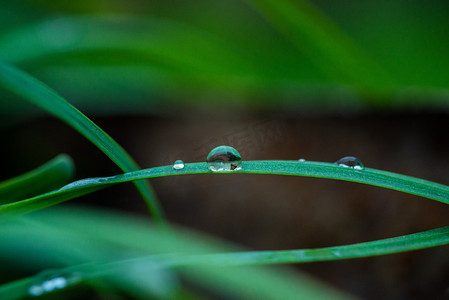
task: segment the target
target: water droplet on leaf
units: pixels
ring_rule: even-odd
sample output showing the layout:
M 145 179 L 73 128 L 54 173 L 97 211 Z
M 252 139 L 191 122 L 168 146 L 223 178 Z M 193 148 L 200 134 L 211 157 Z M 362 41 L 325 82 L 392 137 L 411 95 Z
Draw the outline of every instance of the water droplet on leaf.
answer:
M 301 162 L 305 162 L 306 160 L 302 158 L 297 161 Z
M 27 289 L 30 296 L 39 296 L 43 294 L 53 292 L 53 291 L 65 288 L 68 286 L 73 285 L 77 283 L 82 279 L 79 273 L 71 273 L 62 271 L 54 270 L 46 270 L 37 275 L 31 286 Z
M 364 165 L 363 164 L 360 160 L 355 157 L 351 156 L 346 156 L 336 161 L 336 165 L 337 164 L 342 167 L 351 168 L 353 169 L 360 170 L 364 169 Z
M 342 255 L 342 253 L 338 250 L 332 250 L 332 254 L 337 257 L 341 257 Z
M 176 160 L 173 165 L 173 169 L 178 170 L 179 170 L 183 169 L 185 165 L 183 161 L 181 160 Z
M 214 172 L 227 171 L 233 171 L 241 169 L 242 161 L 241 156 L 237 150 L 232 147 L 228 146 L 219 146 L 210 151 L 207 157 L 207 165 L 209 169 Z

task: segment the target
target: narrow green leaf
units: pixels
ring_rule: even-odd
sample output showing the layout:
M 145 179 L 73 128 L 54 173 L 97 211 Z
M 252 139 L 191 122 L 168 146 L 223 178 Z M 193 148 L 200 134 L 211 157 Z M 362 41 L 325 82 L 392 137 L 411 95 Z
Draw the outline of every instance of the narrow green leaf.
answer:
M 236 175 L 240 173 L 267 174 L 279 175 L 302 176 L 334 179 L 364 183 L 417 195 L 449 204 L 449 187 L 441 184 L 400 174 L 368 168 L 361 170 L 340 167 L 336 164 L 310 161 L 305 162 L 291 161 L 244 161 L 242 170 L 227 172 Z M 177 171 L 171 166 L 166 166 L 151 168 L 109 177 L 83 179 L 67 185 L 58 190 L 31 198 L 0 206 L 0 220 L 3 220 L 62 202 L 99 190 L 114 184 L 150 178 L 166 176 L 209 173 L 215 176 L 224 176 L 213 172 L 208 169 L 206 163 L 187 163 L 183 169 Z
M 128 260 L 105 264 L 106 263 L 93 263 L 77 265 L 61 269 L 56 269 L 46 270 L 49 274 L 53 273 L 68 276 L 72 275 L 73 277 L 70 282 L 66 281 L 66 285 L 64 289 L 70 288 L 82 284 L 88 284 L 98 289 L 111 287 L 112 290 L 117 291 L 117 288 L 123 290 L 128 294 L 140 299 L 173 299 L 178 290 L 178 282 L 175 273 L 170 269 L 159 267 L 158 262 L 154 262 L 149 258 L 144 261 L 132 261 Z M 0 299 L 5 300 L 22 299 L 38 295 L 30 293 L 30 287 L 40 282 L 42 285 L 42 274 L 40 273 L 34 276 L 22 279 L 0 285 Z M 60 290 L 60 288 L 46 292 L 42 292 L 43 297 Z M 101 287 L 98 283 L 98 279 L 104 279 L 101 283 Z M 105 282 L 109 283 L 105 286 Z
M 50 161 L 39 167 L 22 175 L 0 182 L 0 204 L 10 203 L 25 198 L 40 194 L 57 189 L 68 182 L 73 177 L 74 171 L 74 165 L 72 160 L 67 154 L 61 154 Z
M 31 278 L 26 278 L 5 284 L 1 285 L 0 288 L 0 293 L 1 299 L 6 300 L 24 299 L 25 298 L 29 296 L 27 291 L 33 280 L 32 276 Z
M 236 265 L 280 264 L 289 263 L 302 263 L 359 258 L 377 256 L 416 250 L 445 245 L 449 244 L 449 226 L 423 232 L 391 238 L 374 241 L 348 245 L 313 249 L 284 250 L 276 251 L 252 251 L 236 253 L 216 254 L 189 258 L 185 263 L 190 264 L 208 263 L 212 264 L 229 266 Z M 176 264 L 183 264 L 179 260 Z
M 0 85 L 18 95 L 56 116 L 71 126 L 88 139 L 108 156 L 125 172 L 134 171 L 140 169 L 137 165 L 124 149 L 99 127 L 83 114 L 55 92 L 41 82 L 18 69 L 4 62 L 0 62 Z M 144 181 L 140 181 L 135 183 L 138 189 L 145 201 L 150 211 L 158 222 L 164 222 L 162 211 L 159 206 L 154 193 L 149 184 Z
M 279 294 L 288 300 L 300 297 L 307 299 L 345 299 L 344 295 L 298 272 L 293 273 L 284 269 L 275 269 L 259 266 L 234 266 L 229 268 L 224 264 L 220 265 L 208 263 L 206 258 L 204 263 L 190 264 L 190 258 L 201 258 L 200 254 L 223 253 L 238 248 L 225 242 L 174 226 L 170 231 L 160 230 L 135 216 L 127 216 L 122 213 L 116 213 L 84 208 L 73 207 L 67 208 L 46 210 L 22 219 L 17 219 L 0 227 L 0 257 L 12 256 L 9 261 L 19 259 L 26 268 L 27 261 L 31 260 L 38 264 L 43 261 L 51 265 L 58 262 L 62 256 L 66 262 L 86 261 L 91 263 L 68 267 L 67 270 L 80 272 L 87 280 L 108 275 L 118 280 L 127 274 L 119 270 L 131 271 L 133 267 L 150 263 L 168 270 L 173 270 L 181 273 L 190 281 L 238 298 L 251 299 L 279 299 Z M 4 287 L 0 286 L 0 298 L 4 289 L 10 292 L 12 288 L 26 288 L 23 285 L 8 284 Z M 30 242 L 40 247 L 26 247 Z M 136 259 L 140 255 L 153 255 Z M 134 285 L 128 286 L 123 288 L 134 288 Z
M 77 272 L 83 275 L 82 281 L 105 277 L 116 282 L 133 270 L 133 266 L 152 265 L 164 269 L 174 269 L 205 285 L 225 292 L 231 290 L 238 291 L 237 295 L 246 297 L 263 295 L 276 299 L 276 295 L 292 295 L 296 293 L 306 298 L 319 295 L 316 291 L 321 290 L 322 295 L 333 298 L 343 296 L 323 288 L 320 284 L 301 274 L 292 275 L 284 272 L 272 272 L 265 268 L 254 268 L 255 265 L 312 262 L 366 257 L 396 253 L 449 244 L 449 227 L 445 227 L 418 233 L 392 238 L 350 245 L 312 249 L 236 252 L 236 247 L 200 234 L 178 228 L 169 232 L 157 230 L 138 219 L 113 213 L 83 208 L 72 207 L 68 209 L 50 209 L 29 217 L 21 221 L 17 220 L 0 228 L 2 241 L 0 254 L 4 256 L 9 252 L 15 255 L 9 259 L 18 259 L 27 262 L 21 256 L 26 253 L 30 260 L 46 261 L 51 264 L 47 259 L 64 256 L 69 261 L 102 259 L 102 261 L 72 266 L 62 270 L 69 272 Z M 0 299 L 18 299 L 26 291 L 33 279 L 27 278 L 0 286 Z M 35 243 L 31 237 L 44 243 L 51 251 L 40 252 L 39 248 L 29 248 L 27 243 Z M 137 288 L 141 289 L 150 283 L 142 277 Z M 140 254 L 146 256 L 122 259 L 114 258 Z M 136 288 L 136 285 L 129 286 L 122 281 L 124 289 Z M 86 239 L 93 242 L 85 243 Z

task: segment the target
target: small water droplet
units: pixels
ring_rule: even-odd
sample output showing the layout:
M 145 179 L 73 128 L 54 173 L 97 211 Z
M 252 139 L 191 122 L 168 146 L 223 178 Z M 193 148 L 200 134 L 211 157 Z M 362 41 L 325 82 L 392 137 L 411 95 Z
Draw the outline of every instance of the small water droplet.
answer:
M 363 164 L 358 158 L 351 156 L 346 156 L 336 161 L 336 165 L 337 164 L 342 167 L 350 168 L 358 170 L 362 170 L 364 169 L 364 165 Z
M 302 158 L 297 161 L 299 162 L 303 162 L 307 161 L 303 158 Z
M 31 286 L 27 289 L 30 296 L 40 296 L 43 294 L 52 292 L 56 290 L 62 289 L 70 285 L 73 285 L 77 283 L 81 280 L 81 275 L 78 273 L 73 273 L 55 270 L 46 270 L 37 275 Z
M 185 165 L 183 161 L 181 160 L 176 160 L 173 165 L 173 169 L 178 170 L 179 170 L 183 169 Z
M 342 255 L 342 253 L 338 250 L 332 250 L 332 254 L 337 257 L 341 257 Z
M 232 147 L 228 146 L 219 146 L 210 151 L 207 157 L 207 165 L 209 169 L 214 172 L 227 171 L 233 171 L 242 169 L 242 161 L 241 156 L 237 150 Z

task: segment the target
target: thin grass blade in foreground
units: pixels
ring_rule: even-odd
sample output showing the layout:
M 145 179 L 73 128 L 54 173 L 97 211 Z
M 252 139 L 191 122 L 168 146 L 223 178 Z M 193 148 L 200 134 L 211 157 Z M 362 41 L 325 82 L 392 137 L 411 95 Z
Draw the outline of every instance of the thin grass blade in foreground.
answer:
M 45 222 L 45 226 L 34 223 L 33 229 L 17 228 L 12 227 L 0 230 L 7 242 L 9 238 L 14 236 L 15 230 L 22 235 L 34 235 L 46 240 L 45 235 L 54 235 L 53 240 L 56 244 L 58 240 L 66 239 L 70 232 L 75 233 L 79 236 L 86 236 L 100 245 L 115 245 L 123 249 L 128 249 L 129 253 L 154 254 L 150 258 L 171 267 L 176 267 L 201 264 L 221 266 L 231 266 L 265 264 L 301 263 L 369 257 L 421 249 L 449 244 L 449 226 L 417 233 L 379 240 L 347 245 L 310 249 L 267 251 L 250 251 L 242 252 L 243 249 L 207 236 L 180 228 L 168 235 L 162 231 L 157 231 L 138 220 L 131 221 L 127 216 L 115 216 L 110 212 L 99 213 L 94 210 L 75 206 L 68 210 L 52 208 L 30 216 L 30 220 L 42 218 Z M 88 246 L 92 249 L 87 249 L 81 244 L 82 240 L 71 239 L 74 244 L 70 246 L 85 252 L 91 251 L 96 247 L 95 243 Z M 29 250 L 24 244 L 29 242 L 25 239 L 18 247 Z M 96 256 L 91 253 L 87 253 L 86 258 Z M 50 228 L 58 228 L 55 234 Z M 98 229 L 94 232 L 90 229 L 94 227 Z M 18 253 L 25 250 L 16 249 Z M 138 259 L 146 260 L 146 256 Z M 30 230 L 26 233 L 21 231 Z
M 243 299 L 279 299 L 280 294 L 286 299 L 295 299 L 299 297 L 306 299 L 345 299 L 344 295 L 319 283 L 305 275 L 283 269 L 275 269 L 259 266 L 234 266 L 230 268 L 224 264 L 220 265 L 207 263 L 189 264 L 191 256 L 204 254 L 228 252 L 239 248 L 222 241 L 180 228 L 175 228 L 169 232 L 158 230 L 148 222 L 134 216 L 92 209 L 66 206 L 60 209 L 50 209 L 3 224 L 0 228 L 0 260 L 7 259 L 7 264 L 16 265 L 15 261 L 19 260 L 24 268 L 29 266 L 28 261 L 35 269 L 40 263 L 43 267 L 49 265 L 60 265 L 60 257 L 64 258 L 66 264 L 71 265 L 77 262 L 95 262 L 71 267 L 67 269 L 85 274 L 87 280 L 97 277 L 103 277 L 109 273 L 119 280 L 122 275 L 119 270 L 129 270 L 128 266 L 137 266 L 152 262 L 170 271 L 173 267 L 190 282 L 218 291 L 222 294 Z M 21 281 L 0 286 L 0 299 L 3 292 L 19 294 L 21 289 L 26 291 L 29 281 Z M 135 259 L 136 255 L 155 255 L 142 259 Z M 141 283 L 151 279 L 144 276 L 140 278 Z M 31 241 L 35 247 L 27 247 Z M 128 289 L 136 288 L 132 284 Z
M 268 294 L 275 297 L 274 289 L 278 293 L 285 291 L 283 285 L 274 284 L 265 269 L 243 268 L 239 267 L 267 264 L 299 263 L 367 257 L 420 249 L 449 244 L 449 227 L 377 241 L 333 247 L 295 250 L 235 252 L 242 250 L 214 239 L 178 228 L 168 234 L 132 217 L 84 208 L 71 207 L 70 209 L 49 209 L 27 218 L 28 222 L 14 222 L 0 228 L 2 240 L 0 255 L 7 255 L 11 261 L 18 260 L 27 265 L 27 260 L 36 261 L 35 256 L 39 254 L 37 262 L 66 257 L 72 255 L 72 260 L 76 261 L 81 258 L 91 261 L 94 256 L 110 262 L 75 265 L 63 270 L 83 273 L 84 280 L 111 275 L 120 277 L 123 272 L 129 270 L 128 266 L 154 263 L 165 268 L 177 268 L 189 276 L 195 276 L 198 281 L 224 290 L 231 288 L 238 289 L 242 293 L 255 293 L 243 290 L 245 285 L 258 287 L 262 284 L 269 289 Z M 279 280 L 289 282 L 301 290 L 303 296 L 317 295 L 312 291 L 319 286 L 306 277 L 299 277 L 300 281 L 296 281 L 284 274 Z M 18 295 L 25 292 L 31 280 L 21 280 L 0 286 L 0 295 Z M 54 250 L 40 253 L 41 249 L 31 248 L 26 245 L 34 239 L 44 242 L 47 248 Z M 125 253 L 147 255 L 142 257 L 115 260 L 114 257 L 123 257 Z M 14 254 L 13 258 L 6 254 L 9 250 Z M 76 254 L 65 249 L 77 249 Z M 268 292 L 258 289 L 256 294 Z M 86 239 L 96 242 L 85 244 Z M 17 236 L 25 237 L 17 242 Z M 145 279 L 141 283 L 145 285 Z M 26 252 L 27 258 L 23 257 Z
M 68 182 L 73 177 L 74 171 L 74 164 L 71 158 L 65 154 L 61 154 L 43 165 L 33 170 L 19 176 L 0 182 L 0 205 L 13 202 L 21 199 L 51 191 L 60 187 Z
M 147 260 L 143 261 L 118 264 L 84 264 L 57 270 L 46 270 L 47 274 L 57 276 L 68 276 L 65 284 L 64 289 L 71 288 L 77 285 L 84 284 L 89 284 L 91 288 L 105 289 L 109 289 L 115 292 L 121 290 L 138 299 L 175 299 L 175 295 L 179 288 L 177 278 L 171 270 L 159 268 L 157 264 Z M 5 300 L 26 299 L 32 296 L 44 296 L 60 290 L 62 286 L 52 291 L 45 291 L 39 287 L 39 281 L 42 285 L 42 272 L 37 275 L 8 283 L 0 285 L 0 299 Z M 102 284 L 95 283 L 97 279 L 102 279 Z M 105 285 L 106 281 L 110 285 Z M 133 283 L 129 283 L 130 279 Z
M 0 62 L 0 85 L 49 112 L 64 121 L 75 129 L 88 139 L 101 150 L 125 172 L 134 171 L 140 169 L 137 165 L 124 149 L 99 127 L 83 114 L 55 92 L 41 82 L 27 74 L 16 68 L 3 62 Z M 137 187 L 154 217 L 157 222 L 164 222 L 163 213 L 149 184 L 144 181 L 134 182 Z
M 361 170 L 340 167 L 333 163 L 286 161 L 244 161 L 242 170 L 231 172 L 235 174 L 244 173 L 282 175 L 315 177 L 350 181 L 383 187 L 424 197 L 449 204 L 449 187 L 444 185 L 400 174 L 368 168 Z M 150 178 L 176 175 L 213 173 L 213 176 L 219 176 L 224 174 L 216 174 L 208 169 L 206 163 L 187 163 L 182 170 L 176 170 L 171 166 L 166 166 L 151 168 L 109 177 L 83 179 L 67 185 L 58 190 L 31 198 L 0 206 L 0 221 L 75 198 L 104 188 L 114 184 Z
M 449 226 L 423 232 L 391 238 L 374 241 L 341 246 L 311 249 L 286 250 L 272 251 L 253 251 L 237 253 L 219 254 L 213 254 L 202 257 L 191 258 L 187 263 L 208 263 L 220 265 L 248 265 L 269 264 L 302 263 L 359 258 L 377 256 L 417 250 L 445 245 L 449 244 Z
M 76 265 L 60 270 L 65 274 L 77 273 L 83 275 L 79 283 L 98 278 L 112 279 L 119 284 L 122 276 L 132 276 L 133 266 L 149 266 L 145 276 L 138 276 L 137 281 L 131 288 L 122 282 L 123 290 L 130 292 L 149 292 L 148 287 L 154 275 L 154 270 L 150 267 L 155 265 L 167 269 L 183 267 L 208 266 L 219 271 L 215 275 L 226 276 L 223 288 L 235 287 L 235 282 L 229 283 L 227 279 L 234 277 L 242 270 L 236 266 L 268 264 L 296 263 L 365 257 L 388 254 L 437 246 L 449 243 L 449 227 L 445 227 L 434 230 L 377 241 L 350 245 L 325 248 L 298 250 L 272 251 L 256 251 L 227 253 L 191 256 L 183 254 L 155 255 L 132 259 L 118 260 L 107 263 L 92 263 Z M 120 244 L 133 248 L 133 252 L 139 251 L 157 252 L 174 242 L 173 247 L 181 247 L 186 250 L 186 240 L 181 239 L 169 241 L 160 231 L 154 233 L 150 229 L 151 235 L 162 235 L 158 237 L 159 243 L 152 240 L 141 239 L 139 245 L 127 244 L 118 237 L 95 236 L 95 240 L 105 238 L 107 243 L 114 239 Z M 0 285 L 0 299 L 20 299 L 26 296 L 30 285 L 35 281 L 31 277 Z M 301 294 L 296 295 L 309 299 L 317 296 L 314 288 L 318 290 L 320 286 L 306 277 L 300 278 L 301 288 Z M 77 220 L 83 213 L 65 217 L 73 222 L 69 231 L 81 229 L 81 234 L 90 224 L 85 224 L 84 220 Z M 61 217 L 66 215 L 63 211 L 57 211 L 51 215 L 60 217 L 50 222 L 57 228 L 64 228 L 65 224 Z M 267 275 L 255 279 L 253 274 L 246 271 L 244 275 L 251 275 L 252 283 L 244 279 L 244 283 L 259 286 Z M 115 220 L 113 225 L 105 216 L 101 216 L 99 220 L 107 226 L 127 227 L 128 225 L 121 226 L 122 222 Z M 90 250 L 85 250 L 72 239 L 68 243 L 72 247 L 82 251 L 86 251 L 86 257 L 91 257 Z M 203 245 L 204 241 L 191 236 L 188 241 L 196 244 Z M 129 226 L 129 237 L 141 230 L 137 227 L 133 228 Z M 36 233 L 29 232 L 26 234 L 46 235 L 45 231 L 38 227 Z M 53 236 L 56 244 L 67 235 L 61 232 L 61 236 Z M 334 298 L 339 295 L 335 293 L 326 296 Z M 269 281 L 268 286 L 273 290 L 273 282 Z M 73 226 L 78 222 L 83 223 L 84 226 Z M 148 250 L 143 250 L 140 244 L 146 246 Z M 8 233 L 5 238 L 3 242 L 8 242 Z M 281 280 L 286 280 L 284 273 Z M 282 289 L 275 292 L 283 293 Z M 33 251 L 27 254 L 33 256 Z M 163 251 L 170 251 L 166 247 Z M 83 234 L 89 235 L 88 231 Z M 156 246 L 161 244 L 166 246 Z M 19 254 L 21 249 L 17 249 Z M 292 279 L 287 279 L 293 283 Z

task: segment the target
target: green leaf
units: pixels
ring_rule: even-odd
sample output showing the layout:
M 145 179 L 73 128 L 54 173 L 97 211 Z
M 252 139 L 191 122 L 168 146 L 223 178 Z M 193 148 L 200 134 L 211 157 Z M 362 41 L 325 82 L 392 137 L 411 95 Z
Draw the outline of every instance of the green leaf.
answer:
M 40 194 L 57 189 L 68 182 L 73 177 L 74 171 L 74 165 L 72 160 L 67 154 L 61 154 L 50 161 L 39 167 L 22 175 L 0 182 L 0 204 L 10 203 L 25 198 Z
M 160 230 L 141 219 L 123 214 L 71 206 L 60 209 L 51 209 L 3 224 L 0 228 L 0 258 L 10 257 L 8 261 L 20 260 L 25 268 L 31 266 L 60 265 L 61 258 L 71 266 L 64 270 L 81 273 L 86 280 L 97 278 L 113 279 L 113 282 L 122 281 L 124 289 L 143 288 L 153 278 L 142 276 L 137 285 L 131 285 L 122 278 L 136 266 L 153 265 L 169 271 L 174 270 L 190 281 L 215 290 L 222 294 L 239 298 L 264 299 L 279 299 L 280 294 L 284 299 L 295 299 L 299 297 L 306 299 L 343 299 L 347 297 L 298 272 L 294 273 L 285 269 L 275 269 L 266 267 L 238 266 L 229 267 L 225 264 L 210 264 L 205 256 L 203 264 L 200 258 L 202 254 L 221 253 L 239 249 L 235 246 L 192 231 L 173 226 L 170 231 Z M 30 281 L 21 281 L 0 286 L 0 296 L 25 288 Z M 191 258 L 197 258 L 198 265 L 189 263 Z M 152 255 L 147 257 L 135 258 L 140 255 Z M 26 247 L 28 243 L 33 243 L 34 247 Z M 79 265 L 73 266 L 77 261 Z
M 184 263 L 190 264 L 208 263 L 219 265 L 248 265 L 271 264 L 298 263 L 303 263 L 369 257 L 403 252 L 445 245 L 449 244 L 449 226 L 423 232 L 391 238 L 368 242 L 339 246 L 311 249 L 286 250 L 274 251 L 252 251 L 236 253 L 216 254 L 191 258 Z M 179 260 L 176 264 L 183 264 Z
M 104 188 L 114 184 L 150 178 L 176 175 L 197 174 L 209 173 L 213 176 L 221 176 L 225 173 L 236 175 L 240 173 L 265 174 L 299 176 L 303 176 L 325 178 L 357 182 L 378 186 L 417 195 L 449 204 L 449 187 L 441 184 L 400 174 L 368 168 L 361 170 L 340 167 L 336 164 L 310 161 L 303 162 L 293 161 L 244 161 L 242 170 L 227 172 L 214 173 L 208 169 L 206 163 L 187 163 L 183 169 L 177 171 L 171 166 L 164 166 L 136 171 L 109 177 L 83 179 L 69 184 L 56 191 L 8 204 L 0 206 L 0 221 L 8 218 L 60 203 Z
M 55 92 L 41 82 L 18 69 L 4 62 L 0 62 L 0 85 L 18 95 L 56 116 L 71 126 L 88 139 L 108 156 L 125 172 L 134 171 L 140 168 L 137 165 L 124 149 L 99 127 L 83 114 Z M 154 193 L 149 185 L 143 181 L 134 183 L 145 200 L 148 207 L 157 221 L 163 223 L 164 221 L 162 211 L 158 204 Z
M 237 252 L 240 248 L 182 228 L 173 228 L 170 232 L 157 230 L 137 218 L 120 214 L 84 208 L 71 207 L 67 209 L 49 209 L 19 220 L 4 224 L 0 229 L 0 257 L 7 258 L 13 262 L 17 260 L 27 267 L 35 265 L 53 265 L 63 258 L 66 264 L 73 266 L 61 270 L 68 273 L 75 272 L 83 274 L 82 281 L 89 281 L 96 278 L 104 278 L 120 285 L 124 289 L 136 293 L 149 291 L 146 287 L 154 282 L 153 272 L 168 270 L 177 270 L 192 280 L 225 293 L 231 290 L 239 296 L 252 297 L 263 295 L 276 300 L 276 295 L 300 295 L 308 299 L 314 298 L 320 295 L 333 298 L 342 296 L 324 288 L 318 283 L 301 274 L 293 274 L 286 272 L 278 272 L 265 268 L 254 268 L 255 265 L 271 264 L 300 263 L 358 258 L 395 253 L 449 244 L 449 227 L 441 228 L 403 236 L 375 241 L 349 245 L 312 249 Z M 18 299 L 25 293 L 33 280 L 28 278 L 0 286 L 0 299 Z M 146 276 L 140 276 L 132 286 L 121 277 L 132 276 L 138 266 L 145 266 L 137 269 L 147 271 Z M 78 261 L 88 261 L 92 263 L 74 265 Z M 33 243 L 37 247 L 29 247 L 29 243 Z
M 25 279 L 18 280 L 10 283 L 4 284 L 0 286 L 0 295 L 4 300 L 8 300 L 23 299 L 30 295 L 28 295 L 27 291 L 33 280 L 33 278 L 23 278 Z

